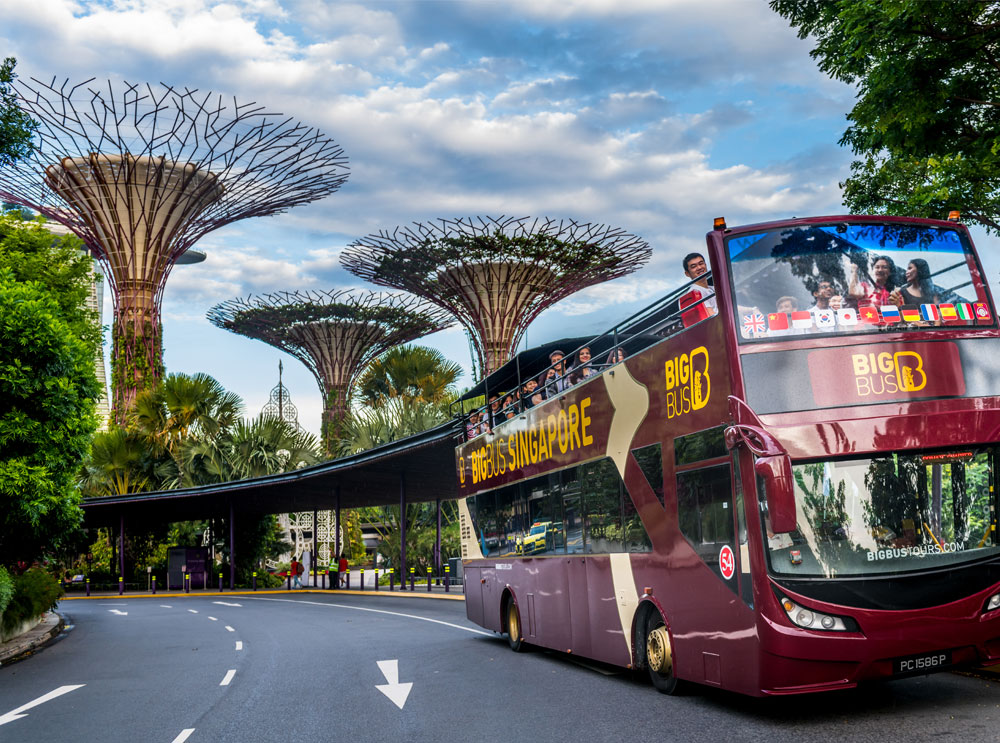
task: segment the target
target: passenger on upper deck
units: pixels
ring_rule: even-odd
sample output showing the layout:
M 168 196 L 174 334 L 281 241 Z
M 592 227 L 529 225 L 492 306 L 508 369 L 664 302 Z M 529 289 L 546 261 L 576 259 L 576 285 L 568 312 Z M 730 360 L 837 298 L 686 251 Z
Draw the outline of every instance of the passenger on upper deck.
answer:
M 842 297 L 836 293 L 832 282 L 825 275 L 821 275 L 815 279 L 815 288 L 812 292 L 815 301 L 813 305 L 807 309 L 814 315 L 814 322 L 818 314 L 831 310 L 834 312 L 842 308 Z M 817 321 L 817 327 L 821 327 Z
M 902 305 L 935 304 L 940 303 L 940 296 L 932 280 L 929 266 L 926 260 L 917 258 L 910 261 L 905 273 L 906 284 L 892 292 L 892 302 Z
M 607 359 L 607 366 L 612 366 L 625 360 L 625 353 L 622 347 L 619 346 L 611 351 Z
M 859 279 L 859 269 L 857 263 L 851 262 L 848 294 L 850 302 L 858 307 L 869 306 L 886 306 L 892 303 L 891 295 L 895 285 L 895 266 L 891 258 L 885 255 L 877 255 L 872 258 L 872 276 L 874 280 L 874 284 Z
M 693 280 L 708 273 L 708 268 L 705 258 L 699 253 L 689 253 L 683 260 L 684 273 L 688 278 Z M 709 316 L 716 314 L 718 310 L 715 295 L 714 288 L 708 284 L 709 279 L 707 278 L 695 282 L 695 286 L 704 301 L 701 306 L 705 308 Z
M 549 358 L 552 365 L 545 373 L 546 380 L 545 387 L 546 397 L 553 397 L 569 386 L 569 379 L 565 372 L 564 353 L 558 349 L 551 352 Z
M 523 409 L 527 409 L 533 406 L 535 403 L 533 399 L 538 383 L 536 379 L 530 378 L 523 385 L 521 393 L 521 400 Z
M 577 353 L 577 364 L 571 369 L 570 384 L 573 385 L 578 384 L 596 373 L 592 364 L 590 348 L 584 345 Z

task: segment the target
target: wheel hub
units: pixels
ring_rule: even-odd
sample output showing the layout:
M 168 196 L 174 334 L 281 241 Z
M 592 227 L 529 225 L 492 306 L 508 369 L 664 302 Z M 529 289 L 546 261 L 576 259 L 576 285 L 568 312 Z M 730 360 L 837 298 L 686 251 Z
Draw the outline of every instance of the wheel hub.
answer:
M 647 659 L 650 669 L 661 674 L 668 674 L 672 668 L 672 657 L 669 636 L 664 626 L 660 626 L 650 632 L 647 638 Z

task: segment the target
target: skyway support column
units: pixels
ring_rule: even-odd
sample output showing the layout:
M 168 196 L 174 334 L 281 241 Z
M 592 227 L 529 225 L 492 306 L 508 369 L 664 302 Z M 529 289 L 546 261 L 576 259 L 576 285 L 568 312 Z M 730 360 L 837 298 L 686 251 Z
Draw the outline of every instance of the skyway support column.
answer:
M 318 560 L 318 510 L 314 509 L 313 514 L 313 546 L 311 563 L 312 577 L 312 588 L 317 588 L 317 576 L 319 575 Z M 309 576 L 307 576 L 307 581 L 309 580 Z
M 441 568 L 441 500 L 439 497 L 436 501 L 436 537 L 433 556 L 434 570 L 436 575 L 440 576 Z M 430 576 L 427 581 L 430 582 Z
M 234 507 L 231 499 L 229 505 L 229 529 L 230 563 L 230 589 L 235 588 L 235 539 L 234 516 Z
M 406 501 L 405 478 L 405 472 L 400 472 L 400 529 L 401 543 L 400 566 L 400 585 L 402 591 L 405 586 L 406 570 Z
M 330 564 L 336 564 L 337 573 L 334 586 L 334 578 L 331 582 L 331 588 L 340 588 L 339 573 L 339 561 L 341 554 L 341 496 L 340 485 L 338 484 L 335 489 L 336 503 L 335 540 L 335 552 Z
M 121 579 L 119 583 L 120 587 L 119 593 L 122 594 L 124 590 L 125 562 L 125 523 L 124 514 L 123 511 L 120 515 L 119 548 L 119 575 Z

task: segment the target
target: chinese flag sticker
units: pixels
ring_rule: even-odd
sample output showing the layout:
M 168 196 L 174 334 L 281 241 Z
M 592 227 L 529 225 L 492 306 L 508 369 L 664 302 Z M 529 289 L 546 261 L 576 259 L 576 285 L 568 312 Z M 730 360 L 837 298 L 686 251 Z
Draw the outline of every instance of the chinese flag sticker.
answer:
M 777 330 L 786 330 L 789 328 L 788 317 L 787 313 L 768 313 L 768 329 L 772 331 Z

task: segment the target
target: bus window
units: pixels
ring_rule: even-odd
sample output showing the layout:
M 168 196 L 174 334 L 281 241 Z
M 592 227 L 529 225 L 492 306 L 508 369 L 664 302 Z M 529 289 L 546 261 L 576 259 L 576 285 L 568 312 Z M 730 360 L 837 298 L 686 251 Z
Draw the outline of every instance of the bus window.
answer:
M 656 495 L 661 505 L 665 504 L 664 499 L 662 465 L 662 445 L 659 443 L 636 449 L 631 452 L 650 486 Z
M 682 532 L 701 559 L 736 593 L 738 587 L 732 572 L 726 580 L 720 567 L 720 554 L 727 545 L 730 551 L 736 550 L 730 466 L 726 465 L 679 473 L 677 479 L 678 516 Z
M 622 481 L 612 460 L 608 458 L 586 465 L 583 469 L 582 488 L 585 530 L 587 546 L 586 551 L 591 553 L 623 552 L 622 514 Z

